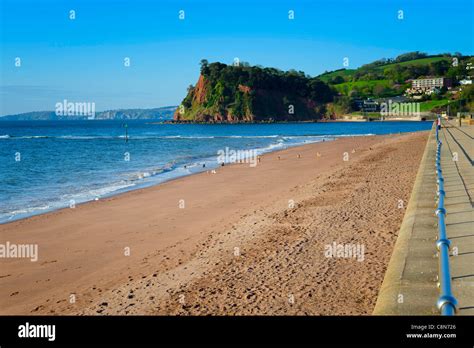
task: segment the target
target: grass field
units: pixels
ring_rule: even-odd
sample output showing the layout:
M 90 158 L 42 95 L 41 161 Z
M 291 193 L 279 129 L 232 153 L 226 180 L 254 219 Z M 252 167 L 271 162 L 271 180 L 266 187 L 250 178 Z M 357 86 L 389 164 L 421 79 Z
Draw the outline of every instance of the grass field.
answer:
M 422 112 L 431 111 L 433 108 L 440 107 L 447 105 L 449 102 L 449 100 L 447 99 L 442 99 L 440 100 L 435 100 L 425 101 L 420 103 L 420 111 Z
M 348 95 L 355 87 L 359 92 L 360 96 L 369 96 L 378 95 L 378 93 L 374 93 L 374 88 L 387 88 L 387 93 L 384 92 L 382 96 L 392 96 L 399 95 L 401 91 L 400 90 L 396 91 L 393 88 L 393 83 L 389 80 L 363 80 L 365 81 L 346 82 L 332 86 L 341 94 Z
M 343 83 L 333 86 L 339 91 L 341 91 L 348 88 L 353 89 L 354 87 L 361 88 L 370 87 L 368 88 L 373 88 L 378 85 L 380 85 L 384 87 L 390 87 L 391 85 L 391 81 L 389 80 L 366 80 L 368 81 L 363 80 L 365 81 L 347 82 Z

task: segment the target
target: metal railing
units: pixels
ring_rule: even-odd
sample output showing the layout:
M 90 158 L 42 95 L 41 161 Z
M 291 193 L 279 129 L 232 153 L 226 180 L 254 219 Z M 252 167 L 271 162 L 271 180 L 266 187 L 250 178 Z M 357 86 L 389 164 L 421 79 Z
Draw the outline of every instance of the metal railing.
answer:
M 436 214 L 438 218 L 438 239 L 436 243 L 439 255 L 439 276 L 438 276 L 440 292 L 440 296 L 437 302 L 437 306 L 442 315 L 453 315 L 456 313 L 457 301 L 455 297 L 453 296 L 451 286 L 451 279 L 449 263 L 449 251 L 451 243 L 447 236 L 445 220 L 446 212 L 444 205 L 445 198 L 444 183 L 441 166 L 441 149 L 442 143 L 439 137 L 439 132 L 441 125 L 441 118 L 438 116 L 436 127 L 436 137 L 437 143 L 436 162 L 437 184 L 438 188 L 437 192 L 438 200 L 438 205 L 436 210 Z

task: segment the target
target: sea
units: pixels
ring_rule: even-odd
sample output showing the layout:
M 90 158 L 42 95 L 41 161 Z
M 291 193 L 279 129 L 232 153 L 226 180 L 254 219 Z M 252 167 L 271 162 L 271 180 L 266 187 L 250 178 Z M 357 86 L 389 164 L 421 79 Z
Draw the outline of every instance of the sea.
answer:
M 243 124 L 182 124 L 154 123 L 147 120 L 113 121 L 88 120 L 84 121 L 0 121 L 0 224 L 102 198 L 132 190 L 159 184 L 166 181 L 215 168 L 220 165 L 218 158 L 219 151 L 232 150 L 254 150 L 260 154 L 304 144 L 333 140 L 339 137 L 415 132 L 431 129 L 432 122 L 353 122 L 319 123 Z

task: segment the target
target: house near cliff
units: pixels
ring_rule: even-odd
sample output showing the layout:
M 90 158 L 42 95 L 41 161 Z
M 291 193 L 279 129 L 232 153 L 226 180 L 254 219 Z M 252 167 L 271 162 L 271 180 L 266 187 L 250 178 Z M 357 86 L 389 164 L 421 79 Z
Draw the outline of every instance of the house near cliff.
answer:
M 369 98 L 368 98 L 364 100 L 362 99 L 358 99 L 354 100 L 354 103 L 357 110 L 364 112 L 376 112 L 380 110 L 380 107 L 378 102 Z

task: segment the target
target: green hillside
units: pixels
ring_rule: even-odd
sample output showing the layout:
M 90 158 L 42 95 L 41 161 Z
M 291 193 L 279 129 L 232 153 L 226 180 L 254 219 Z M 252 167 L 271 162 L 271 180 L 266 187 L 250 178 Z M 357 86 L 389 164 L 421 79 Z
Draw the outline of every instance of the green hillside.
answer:
M 341 69 L 330 72 L 325 72 L 317 77 L 325 82 L 335 86 L 348 82 L 371 81 L 384 81 L 377 84 L 388 87 L 386 80 L 392 81 L 392 84 L 404 84 L 407 79 L 412 79 L 427 75 L 440 76 L 448 75 L 454 77 L 459 71 L 452 65 L 453 57 L 448 55 L 442 56 L 428 56 L 419 52 L 414 52 L 401 55 L 394 59 L 381 59 L 371 63 L 362 66 L 356 69 Z M 354 87 L 361 87 L 366 84 L 354 85 Z M 373 85 L 377 83 L 371 82 L 365 85 Z
M 328 72 L 324 73 L 318 76 L 319 79 L 326 83 L 328 83 L 336 77 L 339 76 L 343 78 L 347 81 L 356 71 L 356 69 L 341 69 L 336 71 Z
M 422 58 L 398 63 L 394 63 L 385 65 L 378 67 L 378 69 L 383 69 L 392 68 L 396 66 L 397 65 L 401 66 L 414 65 L 429 65 L 429 64 L 441 61 L 445 61 L 450 62 L 452 58 L 450 57 L 430 57 L 426 58 Z
M 321 74 L 318 78 L 327 83 L 339 94 L 340 98 L 383 98 L 403 95 L 410 86 L 409 80 L 431 76 L 439 76 L 451 78 L 454 83 L 460 78 L 469 75 L 467 71 L 467 63 L 472 61 L 474 57 L 459 54 L 453 55 L 449 54 L 430 56 L 421 52 L 409 52 L 392 59 L 382 59 L 363 65 L 356 69 L 341 69 Z M 448 91 L 443 90 L 441 96 L 422 96 L 425 111 L 444 107 L 446 103 L 433 102 L 428 104 L 429 98 L 442 99 L 449 99 Z M 343 110 L 350 113 L 350 100 L 340 101 L 336 96 L 335 101 L 336 107 L 339 102 L 344 105 Z

